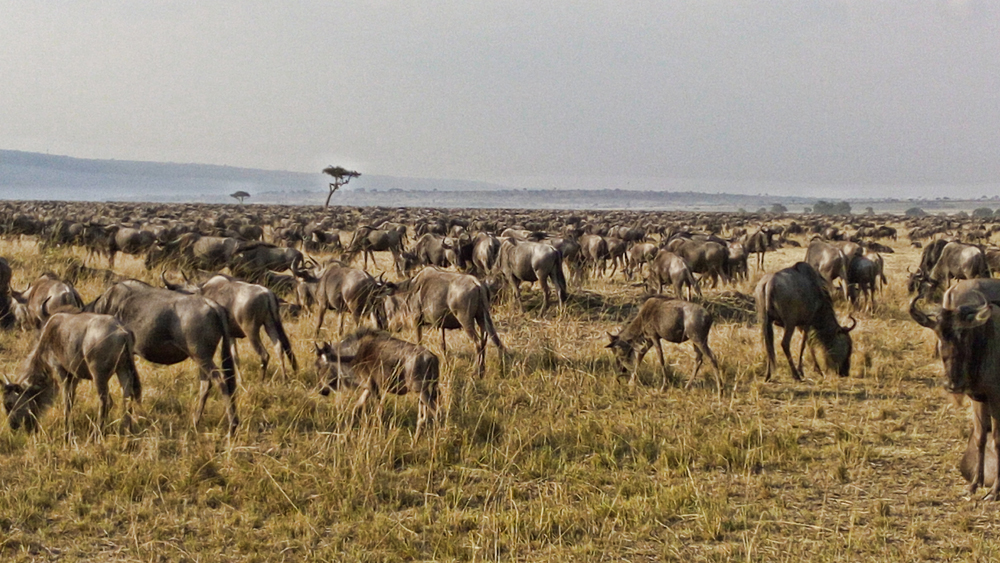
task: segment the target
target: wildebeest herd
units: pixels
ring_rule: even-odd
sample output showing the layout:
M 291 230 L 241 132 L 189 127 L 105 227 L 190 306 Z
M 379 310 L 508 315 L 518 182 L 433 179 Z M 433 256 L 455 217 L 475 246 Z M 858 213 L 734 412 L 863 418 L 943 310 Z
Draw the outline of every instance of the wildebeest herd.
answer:
M 59 276 L 46 271 L 20 292 L 11 287 L 14 271 L 0 258 L 0 327 L 32 333 L 36 343 L 17 374 L 5 381 L 3 399 L 10 427 L 33 430 L 61 389 L 66 436 L 76 387 L 81 379 L 92 379 L 100 399 L 97 428 L 103 432 L 110 404 L 108 381 L 117 376 L 124 398 L 123 427 L 128 428 L 143 391 L 133 357 L 168 366 L 190 358 L 197 365 L 200 384 L 192 419 L 197 427 L 213 384 L 223 393 L 230 435 L 240 427 L 236 396 L 240 371 L 236 340 L 248 339 L 266 373 L 273 359 L 259 332 L 266 332 L 283 375 L 292 378 L 300 367 L 281 319 L 291 315 L 314 314 L 315 369 L 320 393 L 360 387 L 355 416 L 373 395 L 415 393 L 420 401 L 414 442 L 439 415 L 440 359 L 421 344 L 423 328 L 441 331 L 441 351 L 447 353 L 446 330 L 463 330 L 475 348 L 474 372 L 485 375 L 488 342 L 497 349 L 501 366 L 515 351 L 504 346 L 491 310 L 504 297 L 524 309 L 521 284 L 538 282 L 542 302 L 530 315 L 560 315 L 576 288 L 592 278 L 638 280 L 649 293 L 638 302 L 636 315 L 606 339 L 618 369 L 636 383 L 638 368 L 650 348 L 655 348 L 665 387 L 668 383 L 662 341 L 693 344 L 696 363 L 685 387 L 691 387 L 707 358 L 719 393 L 723 393 L 727 374 L 708 344 L 715 319 L 706 305 L 730 283 L 761 273 L 754 292 L 767 380 L 776 370 L 773 325 L 785 329 L 780 344 L 794 380 L 801 382 L 806 351 L 818 371 L 850 375 L 856 313 L 876 311 L 876 298 L 886 283 L 885 256 L 897 242 L 896 217 L 790 217 L 727 214 L 400 209 L 321 209 L 301 207 L 27 203 L 0 203 L 0 236 L 33 240 L 45 248 L 80 247 L 87 257 Z M 908 281 L 911 319 L 935 333 L 948 392 L 967 395 L 974 403 L 973 432 L 961 466 L 972 491 L 990 485 L 989 498 L 998 499 L 997 448 L 1000 438 L 1000 281 L 990 278 L 999 253 L 962 234 L 996 227 L 932 217 L 906 220 L 911 244 L 924 250 Z M 794 237 L 807 241 L 800 263 L 767 272 L 765 254 L 780 247 L 802 246 Z M 118 253 L 134 256 L 163 287 L 120 276 L 115 270 Z M 338 343 L 321 340 L 328 311 L 339 313 L 338 335 L 343 336 L 346 316 L 356 329 Z M 86 302 L 73 285 L 81 276 L 104 281 L 104 291 Z M 391 272 L 374 272 L 376 253 L 387 253 Z M 416 343 L 397 337 L 406 326 L 415 329 Z M 802 337 L 796 360 L 790 346 L 797 328 Z M 844 310 L 849 324 L 839 322 L 837 308 Z M 940 300 L 931 311 L 919 303 Z

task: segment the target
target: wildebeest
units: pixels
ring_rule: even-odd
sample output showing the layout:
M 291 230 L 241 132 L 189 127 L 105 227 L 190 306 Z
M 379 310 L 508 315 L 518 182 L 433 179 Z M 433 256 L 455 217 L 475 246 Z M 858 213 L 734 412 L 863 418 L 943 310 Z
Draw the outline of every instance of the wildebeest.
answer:
M 137 280 L 125 280 L 110 287 L 99 297 L 85 307 L 85 311 L 113 315 L 135 335 L 135 352 L 148 361 L 165 365 L 173 365 L 191 357 L 199 367 L 200 388 L 194 415 L 195 426 L 200 422 L 213 380 L 217 383 L 225 399 L 230 435 L 234 433 L 239 423 L 235 402 L 236 380 L 236 368 L 232 354 L 227 312 L 221 305 L 200 296 L 180 294 L 166 289 L 155 288 Z M 217 368 L 214 359 L 216 349 L 220 349 L 222 370 Z
M 473 268 L 476 274 L 480 276 L 486 276 L 494 273 L 500 249 L 500 240 L 496 237 L 488 233 L 479 233 L 473 240 L 473 254 L 472 258 Z
M 985 483 L 987 432 L 992 434 L 994 459 L 997 454 L 997 445 L 1000 440 L 1000 334 L 1000 312 L 980 294 L 974 303 L 960 305 L 956 308 L 942 308 L 933 314 L 923 311 L 916 305 L 923 296 L 919 293 L 911 299 L 909 312 L 915 322 L 934 331 L 938 341 L 938 346 L 944 367 L 945 390 L 951 393 L 964 394 L 973 399 L 975 412 L 971 443 L 976 444 L 968 462 L 972 475 L 968 493 L 973 494 Z M 1000 500 L 1000 479 L 994 479 L 986 500 Z
M 849 263 L 846 281 L 849 289 L 849 295 L 852 305 L 857 306 L 861 299 L 866 299 L 870 311 L 874 311 L 876 288 L 882 274 L 880 265 L 864 255 L 859 255 L 851 259 Z
M 925 269 L 924 261 L 922 260 L 921 269 L 928 281 L 935 285 L 942 284 L 945 288 L 949 285 L 952 279 L 963 279 L 986 278 L 992 277 L 983 250 L 977 246 L 954 242 L 949 242 L 940 248 L 940 253 L 935 263 L 929 269 Z
M 723 283 L 729 283 L 730 279 L 727 272 L 728 250 L 726 243 L 708 239 L 676 238 L 668 242 L 666 249 L 682 257 L 688 264 L 693 273 L 702 274 L 703 279 L 706 275 L 712 279 L 712 288 L 716 287 L 721 276 Z
M 266 373 L 270 358 L 268 351 L 261 341 L 260 330 L 264 329 L 273 344 L 281 366 L 282 375 L 287 376 L 284 359 L 288 359 L 294 372 L 298 370 L 297 361 L 281 320 L 278 299 L 274 293 L 265 287 L 237 280 L 225 275 L 217 274 L 201 284 L 172 284 L 163 276 L 164 285 L 171 290 L 187 294 L 200 295 L 220 304 L 228 313 L 228 326 L 232 339 L 247 338 L 261 360 L 261 373 Z M 236 356 L 235 341 L 232 355 Z
M 255 283 L 261 281 L 268 271 L 281 272 L 292 269 L 293 265 L 300 264 L 303 260 L 303 254 L 295 248 L 279 247 L 259 242 L 254 242 L 241 247 L 233 254 L 228 264 L 233 275 Z
M 755 232 L 744 236 L 741 241 L 747 254 L 757 254 L 757 269 L 763 271 L 765 254 L 770 248 L 773 231 L 766 227 L 762 227 Z
M 484 284 L 471 275 L 443 271 L 429 266 L 412 278 L 397 285 L 393 295 L 386 299 L 386 315 L 390 322 L 401 324 L 404 319 L 416 329 L 418 344 L 422 338 L 422 326 L 441 329 L 442 352 L 446 353 L 446 329 L 463 329 L 472 341 L 477 350 L 476 368 L 480 376 L 484 376 L 487 338 L 491 339 L 502 356 L 504 348 L 498 336 L 491 317 L 489 294 Z
M 370 315 L 378 328 L 384 329 L 386 325 L 381 299 L 392 289 L 382 279 L 377 280 L 363 270 L 353 268 L 337 263 L 333 263 L 326 267 L 320 276 L 316 292 L 318 316 L 314 337 L 319 338 L 326 311 L 330 309 L 337 311 L 340 315 L 338 334 L 343 334 L 344 314 L 350 311 L 356 326 L 360 325 L 361 318 L 365 315 Z
M 603 274 L 606 269 L 606 262 L 610 258 L 610 254 L 607 242 L 604 238 L 598 235 L 586 234 L 579 237 L 578 242 L 580 244 L 582 260 L 584 265 L 584 271 L 589 271 L 592 275 Z
M 837 245 L 820 240 L 813 240 L 807 249 L 805 260 L 826 282 L 831 290 L 833 289 L 833 282 L 837 277 L 841 279 L 844 299 L 848 299 L 848 281 L 847 271 L 849 264 L 849 259 Z
M 227 266 L 238 251 L 243 248 L 243 243 L 235 238 L 227 237 L 203 236 L 197 233 L 184 233 L 174 240 L 166 243 L 160 243 L 152 246 L 146 256 L 145 265 L 147 270 L 163 265 L 172 265 L 182 268 L 209 271 L 217 271 Z
M 635 318 L 631 321 L 617 334 L 608 333 L 610 342 L 607 347 L 614 350 L 617 364 L 622 373 L 627 373 L 626 363 L 633 363 L 630 383 L 634 383 L 639 365 L 651 346 L 656 348 L 660 366 L 664 373 L 662 388 L 667 387 L 665 360 L 660 340 L 676 343 L 682 343 L 691 339 L 695 352 L 695 364 L 694 371 L 685 388 L 693 383 L 703 363 L 703 356 L 707 356 L 715 371 L 717 387 L 721 393 L 722 380 L 718 364 L 708 345 L 708 338 L 713 321 L 712 317 L 701 305 L 679 300 L 669 300 L 659 296 L 652 296 L 644 302 Z
M 108 267 L 114 269 L 115 255 L 119 252 L 131 255 L 137 255 L 147 251 L 152 247 L 156 240 L 153 232 L 117 225 L 105 228 L 107 234 L 106 251 L 108 255 Z
M 39 418 L 55 399 L 56 387 L 61 388 L 64 407 L 65 436 L 68 441 L 72 435 L 70 415 L 78 382 L 84 379 L 93 380 L 100 400 L 97 422 L 99 432 L 103 432 L 111 402 L 108 390 L 108 382 L 113 375 L 117 376 L 123 392 L 124 405 L 123 426 L 130 429 L 134 404 L 141 401 L 141 384 L 133 359 L 134 338 L 131 332 L 112 316 L 92 313 L 55 313 L 44 326 L 37 344 L 28 356 L 15 380 L 4 382 L 3 401 L 11 428 L 15 430 L 23 426 L 30 431 L 37 429 Z
M 538 281 L 543 294 L 543 314 L 550 304 L 548 281 L 551 279 L 555 284 L 560 303 L 565 303 L 568 297 L 565 277 L 562 266 L 562 254 L 550 244 L 527 241 L 521 241 L 511 238 L 504 238 L 501 243 L 499 262 L 500 268 L 506 280 L 513 289 L 519 306 L 524 309 L 521 300 L 520 283 Z
M 827 369 L 834 368 L 842 378 L 849 375 L 852 341 L 849 333 L 856 325 L 856 321 L 849 327 L 842 327 L 837 321 L 825 279 L 806 262 L 799 262 L 793 266 L 764 276 L 757 285 L 755 293 L 758 319 L 762 329 L 763 343 L 767 357 L 766 379 L 770 380 L 775 363 L 773 324 L 785 328 L 781 345 L 795 380 L 802 380 L 802 358 L 806 345 L 818 345 L 825 351 Z M 790 349 L 791 337 L 797 327 L 802 332 L 803 338 L 799 356 L 799 367 L 792 361 Z
M 373 394 L 378 400 L 380 413 L 382 405 L 382 395 L 389 393 L 404 395 L 409 392 L 417 393 L 419 398 L 418 416 L 413 441 L 416 442 L 427 422 L 435 419 L 438 403 L 439 359 L 424 347 L 394 338 L 384 332 L 362 327 L 338 345 L 325 344 L 317 347 L 317 372 L 323 384 L 320 393 L 325 395 L 345 387 L 363 387 L 362 393 L 355 405 L 351 415 L 355 418 Z
M 389 251 L 392 255 L 397 274 L 402 276 L 402 270 L 399 262 L 401 253 L 403 249 L 402 243 L 405 230 L 402 235 L 397 229 L 386 230 L 376 229 L 370 226 L 360 226 L 354 233 L 344 257 L 346 263 L 350 264 L 359 252 L 363 254 L 363 268 L 367 268 L 369 256 L 375 262 L 374 251 Z
M 12 291 L 14 301 L 15 316 L 21 317 L 27 326 L 40 330 L 48 318 L 48 312 L 64 306 L 74 307 L 78 310 L 82 308 L 84 304 L 79 294 L 73 286 L 61 280 L 54 273 L 48 272 L 42 274 L 32 282 L 30 286 L 22 292 Z
M 695 279 L 686 261 L 678 255 L 666 250 L 660 250 L 650 264 L 647 286 L 651 289 L 655 286 L 658 293 L 662 293 L 664 284 L 671 284 L 678 299 L 683 297 L 682 290 L 686 285 L 688 297 L 689 302 L 692 297 L 692 290 L 701 296 L 700 284 Z
M 628 259 L 626 273 L 627 279 L 632 279 L 633 276 L 637 274 L 642 278 L 642 272 L 643 266 L 652 262 L 655 258 L 658 252 L 658 248 L 655 244 L 647 242 L 641 242 L 633 245 L 627 252 Z

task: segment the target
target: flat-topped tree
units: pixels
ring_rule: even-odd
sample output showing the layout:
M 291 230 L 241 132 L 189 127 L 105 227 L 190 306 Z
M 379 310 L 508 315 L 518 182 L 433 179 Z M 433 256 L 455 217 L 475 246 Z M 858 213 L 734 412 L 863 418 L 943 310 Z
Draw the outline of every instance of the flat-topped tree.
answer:
M 240 204 L 243 204 L 245 198 L 251 197 L 249 193 L 245 191 L 238 191 L 231 194 L 229 196 L 238 200 Z
M 333 177 L 334 181 L 329 184 L 329 193 L 326 199 L 325 207 L 328 207 L 331 198 L 334 192 L 338 190 L 341 186 L 345 185 L 353 178 L 359 177 L 361 174 L 356 171 L 348 170 L 340 166 L 332 166 L 332 165 L 323 169 L 322 172 Z

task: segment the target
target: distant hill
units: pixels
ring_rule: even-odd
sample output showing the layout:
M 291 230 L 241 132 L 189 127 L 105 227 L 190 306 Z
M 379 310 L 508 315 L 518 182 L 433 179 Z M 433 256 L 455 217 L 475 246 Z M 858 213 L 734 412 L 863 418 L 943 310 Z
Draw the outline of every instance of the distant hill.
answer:
M 152 201 L 171 202 L 182 201 L 215 203 L 232 201 L 229 194 L 242 189 L 252 195 L 248 202 L 260 201 L 259 194 L 326 194 L 329 178 L 318 172 L 314 174 L 221 166 L 215 165 L 84 159 L 20 151 L 0 150 L 0 198 L 13 199 Z M 396 177 L 364 174 L 348 186 L 347 190 L 480 191 L 505 188 L 498 185 L 480 182 Z M 321 204 L 322 197 L 307 198 Z

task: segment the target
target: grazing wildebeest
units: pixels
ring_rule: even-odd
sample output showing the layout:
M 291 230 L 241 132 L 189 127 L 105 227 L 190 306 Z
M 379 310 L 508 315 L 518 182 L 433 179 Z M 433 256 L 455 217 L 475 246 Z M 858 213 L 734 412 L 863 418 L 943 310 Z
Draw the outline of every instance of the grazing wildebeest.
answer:
M 280 247 L 260 242 L 256 242 L 245 245 L 234 253 L 228 265 L 233 275 L 256 283 L 260 281 L 268 271 L 281 272 L 290 270 L 294 264 L 300 264 L 303 260 L 303 255 L 299 250 L 292 248 Z
M 560 303 L 565 303 L 568 297 L 565 277 L 562 266 L 562 254 L 550 244 L 504 238 L 501 243 L 499 262 L 500 268 L 506 280 L 514 290 L 517 302 L 522 309 L 520 283 L 538 281 L 543 294 L 542 314 L 546 311 L 550 302 L 548 280 L 552 279 L 556 286 Z
M 712 288 L 716 287 L 720 276 L 725 284 L 730 282 L 726 266 L 728 259 L 728 249 L 725 242 L 717 242 L 713 240 L 704 240 L 684 238 L 676 238 L 668 242 L 666 249 L 682 257 L 688 264 L 692 272 L 701 274 L 703 279 L 706 275 L 712 279 Z
M 617 364 L 622 374 L 627 373 L 626 363 L 633 363 L 630 384 L 634 384 L 639 365 L 650 347 L 655 347 L 664 377 L 661 388 L 666 388 L 665 360 L 660 340 L 681 343 L 691 340 L 695 351 L 695 364 L 694 371 L 685 388 L 693 383 L 703 363 L 703 356 L 707 356 L 715 371 L 717 387 L 721 394 L 722 380 L 717 361 L 708 345 L 708 338 L 713 321 L 712 317 L 701 305 L 679 300 L 669 300 L 656 295 L 646 300 L 640 308 L 637 316 L 617 334 L 608 333 L 610 341 L 607 347 L 614 350 Z
M 194 416 L 195 427 L 200 422 L 213 380 L 217 383 L 225 399 L 230 435 L 234 433 L 239 423 L 235 402 L 236 380 L 236 367 L 231 352 L 230 330 L 228 326 L 228 313 L 221 305 L 200 296 L 180 294 L 166 289 L 155 288 L 137 280 L 125 280 L 112 286 L 83 309 L 88 312 L 113 315 L 135 335 L 135 352 L 148 361 L 164 365 L 173 365 L 191 357 L 199 367 L 200 389 Z M 217 369 L 214 359 L 216 349 L 220 349 L 222 370 Z
M 934 283 L 943 284 L 946 288 L 953 279 L 963 279 L 986 278 L 992 277 L 983 250 L 977 246 L 954 242 L 949 242 L 942 247 L 939 258 L 929 271 L 925 270 L 930 280 Z
M 655 244 L 647 242 L 641 242 L 633 245 L 627 252 L 628 258 L 628 263 L 626 273 L 627 279 L 631 280 L 634 275 L 638 274 L 641 279 L 643 266 L 652 262 L 655 258 L 659 249 Z
M 316 292 L 318 316 L 314 337 L 319 338 L 326 311 L 330 309 L 337 311 L 340 316 L 338 335 L 343 334 L 344 314 L 350 311 L 356 326 L 360 325 L 361 318 L 365 315 L 371 315 L 375 325 L 381 329 L 386 327 L 384 309 L 381 305 L 382 299 L 392 288 L 380 279 L 377 280 L 365 271 L 335 263 L 326 267 L 320 276 Z
M 491 234 L 487 233 L 479 233 L 473 240 L 473 254 L 472 261 L 474 270 L 477 275 L 483 277 L 494 273 L 496 266 L 500 248 L 500 240 Z
M 961 280 L 944 292 L 942 307 L 949 309 L 956 309 L 962 305 L 977 304 L 980 296 L 984 297 L 991 303 L 1000 305 L 1000 279 L 986 278 L 978 278 L 970 280 Z
M 444 268 L 453 265 L 461 269 L 464 265 L 455 251 L 452 238 L 431 233 L 427 233 L 419 237 L 414 245 L 412 252 L 416 257 L 418 265 L 430 265 Z
M 429 266 L 412 278 L 397 285 L 393 295 L 386 299 L 386 316 L 395 326 L 407 321 L 416 329 L 418 345 L 422 339 L 422 326 L 441 329 L 442 352 L 447 353 L 445 330 L 450 329 L 463 329 L 477 348 L 476 368 L 481 378 L 485 373 L 486 339 L 491 339 L 502 356 L 504 349 L 495 329 L 490 312 L 490 297 L 484 284 L 471 275 L 447 272 Z
M 692 300 L 692 290 L 701 296 L 700 284 L 695 279 L 686 261 L 678 255 L 666 250 L 659 250 L 654 259 L 650 264 L 650 272 L 646 284 L 652 289 L 655 284 L 657 293 L 662 293 L 664 284 L 671 284 L 678 299 L 683 297 L 682 290 L 687 286 L 688 300 Z
M 825 352 L 827 369 L 834 368 L 842 378 L 849 375 L 852 341 L 849 333 L 856 325 L 856 321 L 849 327 L 842 327 L 837 321 L 825 279 L 807 263 L 799 262 L 793 266 L 764 276 L 757 285 L 755 293 L 758 320 L 762 328 L 764 346 L 767 356 L 766 379 L 770 380 L 775 363 L 773 324 L 785 328 L 781 345 L 795 380 L 802 380 L 802 357 L 807 343 L 811 346 L 818 344 Z M 796 328 L 801 330 L 803 338 L 798 370 L 792 360 L 790 349 L 791 338 Z M 817 362 L 817 369 L 821 371 Z
M 203 236 L 197 233 L 184 233 L 174 240 L 166 243 L 159 243 L 150 248 L 145 261 L 146 270 L 162 265 L 174 265 L 179 267 L 209 271 L 217 271 L 227 266 L 235 254 L 242 248 L 243 243 L 235 238 L 227 237 Z
M 217 274 L 198 286 L 189 282 L 184 284 L 172 284 L 162 275 L 164 285 L 171 290 L 193 295 L 201 295 L 221 305 L 228 313 L 228 326 L 232 339 L 248 338 L 252 347 L 261 359 L 261 373 L 266 374 L 271 355 L 261 341 L 260 332 L 262 326 L 273 344 L 281 366 L 282 375 L 287 377 L 284 359 L 288 359 L 295 373 L 299 368 L 281 320 L 278 299 L 274 293 L 265 287 L 237 280 L 225 275 Z M 238 358 L 235 347 L 236 343 L 233 339 L 233 355 Z
M 363 268 L 367 268 L 369 256 L 375 264 L 374 251 L 389 251 L 392 255 L 397 274 L 402 276 L 402 271 L 399 262 L 402 249 L 403 235 L 397 229 L 387 230 L 382 230 L 369 226 L 360 226 L 354 233 L 344 257 L 346 263 L 351 263 L 358 253 L 362 253 L 364 262 Z
M 130 429 L 133 412 L 133 404 L 141 401 L 141 384 L 133 359 L 134 338 L 131 332 L 110 315 L 87 313 L 54 313 L 44 327 L 35 348 L 31 351 L 14 381 L 6 381 L 3 390 L 3 402 L 11 428 L 15 430 L 23 426 L 30 431 L 36 430 L 39 418 L 55 399 L 56 387 L 61 388 L 64 406 L 65 437 L 68 441 L 72 435 L 70 415 L 78 382 L 83 379 L 93 380 L 100 400 L 97 422 L 99 432 L 103 433 L 111 402 L 108 391 L 108 383 L 112 376 L 116 375 L 122 388 L 124 403 L 123 426 Z
M 317 347 L 317 371 L 323 385 L 320 391 L 324 396 L 343 387 L 362 387 L 363 391 L 352 411 L 352 416 L 356 419 L 360 410 L 373 394 L 378 400 L 380 413 L 382 406 L 382 396 L 386 393 L 404 395 L 409 392 L 417 393 L 419 398 L 418 416 L 413 441 L 417 440 L 427 422 L 435 419 L 438 403 L 439 360 L 436 355 L 421 346 L 396 339 L 383 332 L 364 327 L 359 329 L 338 345 L 325 344 Z
M 833 291 L 833 282 L 837 277 L 841 279 L 843 294 L 846 301 L 849 297 L 848 292 L 847 271 L 849 264 L 849 259 L 837 245 L 820 240 L 813 240 L 807 249 L 805 260 L 826 282 L 829 289 Z
M 985 483 L 987 432 L 992 435 L 993 446 L 992 457 L 996 458 L 1000 441 L 1000 335 L 1000 311 L 980 293 L 973 303 L 960 305 L 956 308 L 942 308 L 934 313 L 923 312 L 916 303 L 923 297 L 918 293 L 910 302 L 910 316 L 919 324 L 934 331 L 938 339 L 938 346 L 944 367 L 945 390 L 951 393 L 968 395 L 973 402 L 975 414 L 971 443 L 976 444 L 969 459 L 962 462 L 968 464 L 972 478 L 968 493 L 973 494 Z M 994 479 L 986 500 L 1000 500 L 1000 479 Z
M 65 306 L 74 307 L 78 310 L 84 306 L 82 299 L 73 286 L 61 280 L 54 273 L 46 272 L 33 281 L 29 287 L 22 292 L 12 291 L 12 295 L 15 301 L 14 307 L 16 317 L 20 309 L 20 315 L 27 325 L 35 329 L 41 329 L 48 317 L 47 310 L 55 310 L 60 307 Z M 47 309 L 42 306 L 47 303 Z

